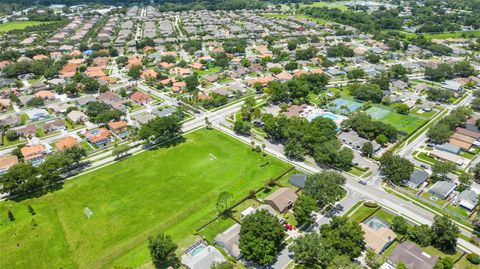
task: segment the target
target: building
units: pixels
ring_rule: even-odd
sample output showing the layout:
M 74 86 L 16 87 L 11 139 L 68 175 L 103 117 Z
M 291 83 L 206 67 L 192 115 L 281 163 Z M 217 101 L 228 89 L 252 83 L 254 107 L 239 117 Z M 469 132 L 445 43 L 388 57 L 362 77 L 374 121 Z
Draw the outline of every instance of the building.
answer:
M 17 164 L 18 164 L 18 157 L 14 155 L 9 155 L 11 156 L 0 156 L 0 176 L 6 173 L 9 169 L 11 167 Z
M 32 163 L 32 165 L 36 165 L 40 164 L 48 153 L 44 145 L 37 145 L 33 146 L 26 146 L 21 148 L 21 152 L 24 158 L 24 161 Z
M 294 186 L 300 189 L 302 189 L 305 187 L 305 183 L 307 179 L 307 176 L 304 174 L 294 174 L 289 178 L 288 182 Z
M 409 241 L 398 244 L 392 252 L 387 258 L 387 263 L 394 268 L 397 264 L 401 262 L 405 264 L 407 269 L 432 269 L 437 262 L 439 258 L 435 256 L 432 256 L 424 252 L 418 247 L 413 243 Z
M 24 137 L 32 137 L 36 135 L 37 133 L 37 127 L 33 124 L 29 124 L 25 126 L 17 129 L 15 130 L 18 135 Z
M 241 258 L 242 256 L 241 249 L 240 251 L 239 244 L 239 238 L 240 230 L 241 226 L 239 224 L 235 224 L 222 233 L 218 234 L 214 239 L 215 243 L 221 247 L 227 252 L 234 258 L 237 260 Z
M 170 108 L 165 108 L 161 110 L 156 110 L 152 111 L 152 115 L 153 114 L 158 117 L 166 117 L 171 115 L 175 113 L 178 110 L 174 107 L 168 107 Z
M 410 177 L 405 183 L 407 186 L 413 189 L 417 189 L 418 188 L 426 181 L 429 176 L 430 175 L 426 172 L 422 170 L 415 169 L 413 173 L 412 173 Z
M 267 197 L 265 198 L 264 203 L 271 206 L 276 210 L 281 213 L 285 212 L 287 210 L 292 206 L 297 199 L 298 197 L 296 193 L 291 189 L 289 188 L 284 187 L 279 189 Z
M 48 133 L 48 132 L 52 132 L 65 129 L 65 124 L 63 119 L 56 119 L 53 121 L 51 121 L 44 124 L 43 127 L 44 131 Z
M 359 136 L 356 132 L 352 130 L 353 131 L 343 132 L 339 134 L 338 139 L 340 140 L 346 145 L 350 146 L 352 149 L 357 150 L 361 150 L 364 144 L 369 142 L 371 143 L 373 147 L 373 151 L 376 152 L 381 148 L 379 144 L 374 141 L 370 141 Z
M 91 143 L 97 147 L 105 146 L 107 144 L 112 141 L 112 133 L 108 130 L 104 128 L 98 128 L 96 129 L 90 130 L 85 132 L 84 135 L 87 140 Z
M 364 238 L 365 246 L 373 251 L 377 254 L 381 253 L 393 243 L 396 238 L 396 234 L 386 225 L 382 221 L 375 217 L 368 220 L 364 223 L 359 223 L 364 233 Z
M 74 110 L 67 114 L 67 118 L 72 122 L 76 124 L 84 122 L 88 120 L 88 118 L 83 112 Z
M 92 95 L 85 95 L 81 97 L 77 99 L 76 98 L 76 103 L 80 106 L 82 107 L 88 105 L 88 103 L 96 101 L 96 98 Z
M 123 138 L 124 137 L 127 135 L 128 135 L 128 123 L 125 121 L 112 121 L 108 123 L 108 128 L 113 132 L 119 136 Z
M 456 186 L 457 185 L 453 183 L 448 181 L 437 181 L 427 192 L 441 199 L 445 199 L 452 193 Z
M 147 123 L 155 118 L 156 117 L 151 114 L 142 114 L 144 115 L 139 115 L 135 117 L 135 121 L 136 120 L 138 124 L 143 125 Z
M 450 153 L 455 154 L 459 154 L 461 150 L 461 148 L 459 146 L 451 144 L 452 143 L 444 143 L 446 144 L 438 145 L 437 144 L 436 149 Z
M 139 104 L 143 105 L 148 104 L 152 102 L 152 98 L 147 94 L 143 92 L 137 91 L 130 96 L 130 98 L 131 100 Z
M 458 127 L 457 129 L 456 127 L 456 133 L 462 134 L 473 138 L 478 141 L 479 139 L 480 141 L 480 132 L 476 132 L 471 130 L 469 130 L 465 128 Z
M 78 143 L 77 139 L 71 136 L 67 136 L 67 137 L 60 139 L 55 145 L 57 150 L 63 150 L 71 148 L 77 145 L 78 145 Z
M 30 109 L 25 112 L 30 120 L 33 121 L 37 121 L 39 120 L 48 118 L 49 114 L 45 109 L 33 108 L 31 109 Z
M 459 194 L 455 199 L 455 204 L 468 210 L 469 211 L 473 211 L 478 203 L 478 197 L 477 193 L 471 190 L 465 190 Z
M 201 269 L 210 268 L 215 263 L 221 263 L 226 261 L 222 254 L 215 247 L 207 245 L 202 241 L 200 241 L 189 248 L 181 258 L 181 261 L 184 266 L 189 269 Z
M 467 163 L 467 160 L 464 158 L 458 155 L 450 153 L 445 151 L 439 150 L 435 148 L 428 154 L 430 155 L 435 157 L 435 158 L 443 160 L 452 162 L 458 165 L 459 166 L 461 166 Z

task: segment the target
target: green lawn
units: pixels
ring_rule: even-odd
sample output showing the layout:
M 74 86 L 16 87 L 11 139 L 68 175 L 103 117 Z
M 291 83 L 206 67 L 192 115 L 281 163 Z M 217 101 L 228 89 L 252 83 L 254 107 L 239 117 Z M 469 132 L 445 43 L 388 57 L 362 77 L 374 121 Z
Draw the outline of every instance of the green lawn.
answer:
M 329 21 L 319 18 L 315 18 L 311 16 L 303 14 L 295 14 L 297 15 L 292 14 L 274 13 L 265 13 L 262 15 L 268 18 L 285 19 L 291 18 L 290 17 L 298 19 L 302 19 L 307 20 L 318 23 L 318 24 L 322 25 L 327 23 Z
M 359 223 L 363 221 L 374 212 L 379 209 L 377 208 L 379 207 L 373 208 L 371 208 L 364 205 L 363 205 L 357 209 L 349 218 L 350 221 L 357 222 Z
M 213 67 L 208 69 L 202 70 L 200 70 L 194 71 L 200 76 L 216 73 L 221 71 L 222 70 L 218 67 Z
M 348 9 L 346 5 L 342 2 L 340 1 L 338 2 L 314 2 L 311 4 L 305 5 L 301 5 L 301 7 L 322 7 L 335 8 L 339 9 L 343 11 Z
M 396 128 L 397 130 L 402 131 L 408 134 L 412 133 L 416 130 L 423 124 L 425 123 L 425 120 L 409 115 L 404 115 L 394 112 L 392 112 L 380 120 L 385 123 L 390 124 Z
M 41 24 L 43 24 L 46 22 L 34 21 L 11 21 L 13 22 L 9 22 L 2 24 L 0 24 L 0 33 L 7 32 L 12 30 L 25 29 L 26 27 L 33 26 Z
M 461 31 L 451 32 L 435 33 L 431 33 L 423 34 L 423 36 L 427 39 L 437 39 L 456 38 L 461 38 L 464 32 L 467 37 L 471 36 L 475 36 L 476 37 L 480 36 L 480 31 L 478 30 L 474 30 L 472 31 Z M 413 38 L 421 34 L 416 33 L 413 33 L 401 32 L 403 35 L 404 33 L 407 38 Z
M 193 231 L 213 218 L 217 212 L 215 204 L 218 194 L 222 191 L 230 191 L 236 201 L 247 195 L 249 190 L 262 186 L 267 179 L 282 173 L 290 167 L 272 157 L 252 152 L 249 146 L 216 131 L 210 131 L 203 129 L 185 136 L 186 141 L 178 145 L 145 152 L 67 182 L 62 189 L 39 198 L 34 198 L 18 202 L 8 201 L 0 202 L 0 234 L 0 252 L 5 253 L 0 260 L 0 268 L 27 268 L 34 264 L 36 268 L 61 268 L 139 267 L 150 261 L 146 245 L 148 236 L 163 232 L 170 235 L 180 246 L 180 251 L 196 240 Z M 17 220 L 11 222 L 6 218 L 7 210 L 10 206 Z M 90 208 L 95 215 L 89 220 L 82 210 L 86 207 Z M 36 211 L 36 216 L 30 216 L 26 208 L 30 204 Z

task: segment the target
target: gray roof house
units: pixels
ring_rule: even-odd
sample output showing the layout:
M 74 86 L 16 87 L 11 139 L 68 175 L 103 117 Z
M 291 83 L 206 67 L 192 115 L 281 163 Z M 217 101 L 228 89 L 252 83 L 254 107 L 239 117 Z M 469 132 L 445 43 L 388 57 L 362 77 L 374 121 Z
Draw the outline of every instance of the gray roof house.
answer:
M 241 226 L 239 224 L 235 224 L 229 228 L 225 231 L 224 232 L 217 235 L 214 240 L 216 244 L 220 246 L 228 252 L 231 256 L 237 260 L 243 256 L 239 247 L 239 238 L 240 230 Z
M 86 106 L 88 103 L 92 102 L 97 101 L 95 97 L 92 95 L 86 95 L 81 97 L 77 99 L 76 98 L 76 103 L 80 106 Z
M 307 178 L 307 176 L 303 174 L 293 174 L 288 180 L 289 183 L 296 187 L 300 189 L 302 189 L 305 187 L 305 183 Z
M 154 119 L 156 117 L 151 114 L 142 114 L 144 115 L 139 115 L 135 117 L 135 120 L 141 125 L 143 125 L 149 122 L 149 121 Z
M 455 202 L 457 205 L 462 207 L 472 212 L 478 203 L 478 197 L 477 193 L 471 190 L 465 190 L 462 192 L 456 197 Z
M 408 180 L 407 179 L 406 185 L 411 188 L 416 189 L 422 184 L 426 181 L 429 175 L 428 173 L 422 170 L 419 170 L 415 169 L 414 171 Z
M 184 266 L 189 269 L 201 269 L 210 268 L 215 263 L 221 263 L 226 261 L 223 255 L 215 247 L 207 245 L 203 242 L 199 244 L 198 243 L 188 249 L 185 253 L 181 258 L 181 261 Z
M 387 259 L 387 263 L 395 268 L 395 267 L 399 262 L 403 262 L 407 268 L 412 269 L 432 269 L 438 261 L 438 256 L 432 256 L 424 252 L 418 247 L 413 243 L 408 241 L 398 244 L 392 252 Z
M 342 132 L 338 137 L 343 143 L 347 145 L 356 150 L 361 150 L 362 146 L 366 143 L 370 141 L 361 137 L 354 131 L 350 131 L 346 132 Z M 372 141 L 374 152 L 378 151 L 380 149 L 380 145 L 374 141 Z
M 159 117 L 166 117 L 171 115 L 176 112 L 176 108 L 172 107 L 168 108 L 165 108 L 161 110 L 156 110 L 152 111 L 152 114 Z
M 447 181 L 438 181 L 428 190 L 428 194 L 429 193 L 436 196 L 441 199 L 445 199 L 452 193 L 456 186 L 454 183 Z
M 460 147 L 454 145 L 449 143 L 444 143 L 446 144 L 438 145 L 437 144 L 436 148 L 442 151 L 448 152 L 454 154 L 458 154 L 460 151 L 461 150 Z

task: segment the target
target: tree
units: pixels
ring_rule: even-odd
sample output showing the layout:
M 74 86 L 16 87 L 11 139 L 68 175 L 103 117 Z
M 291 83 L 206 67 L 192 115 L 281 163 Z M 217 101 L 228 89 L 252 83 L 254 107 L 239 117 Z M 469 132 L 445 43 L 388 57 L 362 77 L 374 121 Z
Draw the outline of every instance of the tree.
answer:
M 458 177 L 460 183 L 464 186 L 468 187 L 472 184 L 473 180 L 471 175 L 470 174 L 466 172 L 462 172 Z
M 31 98 L 31 99 L 27 101 L 26 105 L 30 107 L 40 107 L 44 105 L 44 99 L 40 97 L 35 97 Z
M 287 46 L 288 50 L 292 51 L 296 49 L 297 47 L 297 41 L 293 39 L 292 39 L 288 41 Z
M 162 234 L 160 234 L 154 237 L 149 237 L 148 241 L 148 245 L 153 264 L 157 268 L 166 268 L 170 266 L 174 268 L 180 268 L 180 260 L 176 255 L 176 251 L 178 247 L 172 240 L 170 236 Z
M 17 140 L 19 136 L 18 136 L 17 132 L 16 132 L 13 130 L 8 130 L 5 135 L 8 141 L 13 141 Z
M 305 184 L 304 193 L 312 197 L 317 200 L 319 206 L 323 207 L 332 204 L 337 201 L 343 196 L 345 192 L 342 186 L 345 184 L 346 179 L 340 174 L 336 172 L 330 171 L 326 171 L 308 176 Z
M 432 236 L 430 228 L 428 225 L 423 224 L 421 225 L 415 226 L 409 229 L 407 233 L 409 240 L 410 240 L 416 243 L 422 247 L 426 247 L 430 245 L 432 238 Z
M 39 177 L 37 177 L 38 173 L 38 168 L 34 167 L 29 163 L 18 163 L 10 168 L 0 179 L 0 184 L 4 193 L 9 193 L 12 195 L 21 195 L 33 192 L 38 188 L 42 186 L 43 184 Z
M 298 68 L 298 63 L 295 61 L 292 61 L 288 62 L 285 66 L 285 70 L 290 71 L 292 71 Z
M 217 208 L 220 213 L 222 213 L 226 210 L 228 209 L 228 203 L 233 197 L 233 196 L 230 192 L 224 191 L 220 192 L 217 199 Z
M 302 265 L 306 268 L 313 268 L 317 266 L 324 267 L 331 263 L 335 256 L 335 251 L 332 247 L 330 243 L 322 238 L 317 232 L 306 233 L 305 235 L 294 240 L 292 244 L 289 249 L 294 255 L 295 262 Z
M 367 249 L 365 261 L 369 268 L 374 269 L 378 269 L 383 263 L 382 259 L 372 250 L 370 249 Z
M 114 158 L 119 158 L 123 156 L 128 153 L 128 151 L 130 148 L 131 147 L 127 144 L 123 144 L 121 145 L 115 144 L 112 151 L 112 156 L 116 157 Z
M 410 177 L 414 170 L 414 165 L 408 160 L 399 156 L 390 154 L 384 154 L 380 160 L 380 169 L 382 173 L 391 183 L 399 185 L 403 185 L 405 180 Z
M 196 91 L 199 84 L 199 82 L 198 78 L 196 74 L 194 74 L 185 78 L 186 87 L 189 92 L 193 92 Z
M 375 139 L 375 141 L 381 145 L 381 146 L 385 146 L 389 141 L 386 135 L 382 133 L 378 135 Z
M 266 210 L 260 210 L 244 218 L 240 231 L 240 248 L 245 258 L 256 263 L 261 266 L 265 266 L 273 261 L 281 247 L 285 234 L 284 229 L 276 217 L 271 214 Z
M 372 157 L 373 153 L 374 150 L 373 145 L 371 142 L 367 142 L 362 145 L 361 150 L 362 155 L 368 157 Z
M 459 234 L 459 228 L 452 221 L 447 215 L 443 215 L 441 216 L 435 216 L 434 221 L 431 228 L 432 238 L 432 245 L 441 250 L 445 252 L 455 251 L 457 243 L 457 239 Z
M 403 103 L 398 105 L 395 108 L 395 109 L 399 114 L 408 115 L 410 110 L 409 106 Z
M 131 66 L 127 74 L 129 76 L 134 79 L 138 79 L 140 78 L 142 66 L 140 65 L 134 65 L 132 66 Z
M 383 97 L 384 97 L 384 93 L 382 89 L 378 85 L 370 83 L 360 84 L 362 85 L 355 84 L 350 86 L 349 88 L 351 95 L 355 96 L 358 99 L 366 101 L 371 101 L 375 103 L 379 103 L 381 102 Z
M 139 137 L 144 140 L 151 141 L 149 142 L 158 141 L 164 142 L 174 138 L 184 133 L 181 131 L 182 125 L 180 117 L 175 115 L 171 115 L 166 117 L 157 117 L 142 126 L 139 132 Z
M 363 69 L 359 68 L 357 68 L 347 71 L 347 78 L 350 80 L 357 80 L 365 77 L 366 75 L 365 71 Z
M 298 160 L 302 160 L 305 158 L 306 152 L 301 143 L 301 142 L 295 139 L 291 139 L 286 142 L 284 146 L 284 152 L 286 156 L 292 159 Z
M 359 263 L 355 262 L 351 262 L 353 261 L 346 255 L 342 255 L 338 256 L 335 256 L 331 263 L 330 264 L 327 268 L 328 269 L 336 269 L 340 268 L 345 269 L 362 269 L 362 267 Z
M 334 216 L 329 224 L 325 224 L 321 226 L 321 236 L 328 242 L 332 245 L 336 252 L 335 256 L 342 255 L 347 255 L 350 259 L 354 259 L 359 257 L 364 248 L 364 233 L 362 229 L 358 223 L 349 221 L 346 217 L 340 217 Z
M 228 262 L 225 262 L 221 263 L 214 263 L 211 267 L 211 269 L 234 269 L 235 267 L 232 263 Z
M 437 262 L 433 268 L 434 269 L 452 269 L 454 264 L 453 260 L 449 257 L 447 256 L 445 257 L 441 257 Z
M 293 208 L 295 218 L 299 225 L 300 226 L 309 227 L 312 223 L 313 225 L 314 221 L 312 217 L 312 212 L 318 211 L 319 209 L 317 203 L 317 201 L 312 197 L 306 194 L 302 194 L 297 200 L 294 205 Z
M 406 235 L 408 232 L 409 227 L 408 223 L 406 219 L 400 216 L 395 216 L 393 220 L 392 221 L 392 227 L 395 232 L 401 235 Z
M 65 156 L 69 159 L 77 166 L 78 166 L 82 158 L 87 156 L 87 152 L 86 152 L 85 148 L 84 148 L 80 146 L 74 146 L 72 147 L 64 150 L 64 152 Z
M 453 163 L 448 161 L 441 161 L 439 162 L 435 162 L 432 166 L 432 171 L 435 175 L 435 176 L 440 178 L 440 180 L 445 180 L 447 179 L 447 175 L 452 172 L 455 171 L 456 167 L 456 164 Z
M 407 71 L 403 66 L 399 64 L 396 64 L 392 66 L 389 71 L 390 75 L 390 78 L 395 79 L 405 79 L 408 72 Z
M 233 130 L 238 133 L 241 134 L 247 135 L 250 134 L 252 126 L 251 123 L 242 119 L 237 119 L 234 124 Z

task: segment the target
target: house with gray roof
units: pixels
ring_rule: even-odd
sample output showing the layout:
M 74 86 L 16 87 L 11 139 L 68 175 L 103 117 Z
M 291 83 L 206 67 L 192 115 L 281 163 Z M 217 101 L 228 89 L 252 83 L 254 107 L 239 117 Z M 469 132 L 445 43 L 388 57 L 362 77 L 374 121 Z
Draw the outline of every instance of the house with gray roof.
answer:
M 221 253 L 219 250 L 212 246 L 207 245 L 203 242 L 200 244 L 196 244 L 187 250 L 183 256 L 181 257 L 181 261 L 184 266 L 189 269 L 201 269 L 210 268 L 215 263 L 221 263 L 226 261 L 225 257 Z
M 412 173 L 410 177 L 405 183 L 407 186 L 413 189 L 416 189 L 426 181 L 429 176 L 430 175 L 426 172 L 422 170 L 415 169 L 413 173 Z
M 241 249 L 240 251 L 239 244 L 239 238 L 240 230 L 241 226 L 239 224 L 235 224 L 222 233 L 218 234 L 214 239 L 215 243 L 224 249 L 230 255 L 237 260 L 241 258 L 242 256 Z
M 152 114 L 159 117 L 166 117 L 171 115 L 177 111 L 177 109 L 173 107 L 169 107 L 161 110 L 156 110 L 152 111 Z
M 396 266 L 400 261 L 406 265 L 406 268 L 413 269 L 432 269 L 437 262 L 439 258 L 435 256 L 430 255 L 424 252 L 417 246 L 413 243 L 409 241 L 398 244 L 392 252 L 387 259 L 387 266 L 381 268 L 396 268 Z
M 88 103 L 93 102 L 98 100 L 92 95 L 85 95 L 81 97 L 77 99 L 76 98 L 76 103 L 80 106 L 86 106 Z
M 459 194 L 455 199 L 455 204 L 468 210 L 469 211 L 473 211 L 473 210 L 476 206 L 478 203 L 478 197 L 477 193 L 471 190 L 465 190 Z
M 307 177 L 305 174 L 293 174 L 288 180 L 289 183 L 296 187 L 300 189 L 303 189 L 305 186 L 305 184 Z
M 427 192 L 441 199 L 446 199 L 454 190 L 456 186 L 457 185 L 453 183 L 448 181 L 437 181 Z

